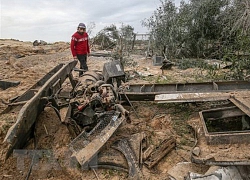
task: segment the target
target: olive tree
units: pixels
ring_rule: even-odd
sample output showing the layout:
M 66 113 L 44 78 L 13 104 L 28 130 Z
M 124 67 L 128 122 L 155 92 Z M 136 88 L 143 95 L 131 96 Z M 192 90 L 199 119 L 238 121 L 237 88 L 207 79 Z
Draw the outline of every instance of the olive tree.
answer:
M 145 19 L 142 23 L 142 25 L 148 27 L 150 31 L 151 37 L 154 41 L 153 40 L 153 44 L 155 47 L 155 53 L 157 53 L 166 56 L 171 56 L 173 55 L 173 51 L 178 43 L 177 42 L 178 37 L 177 39 L 178 34 L 175 32 L 177 32 L 179 27 L 176 25 L 177 15 L 177 9 L 174 4 L 172 0 L 164 0 L 166 1 L 161 1 L 161 5 L 154 13 L 149 19 Z

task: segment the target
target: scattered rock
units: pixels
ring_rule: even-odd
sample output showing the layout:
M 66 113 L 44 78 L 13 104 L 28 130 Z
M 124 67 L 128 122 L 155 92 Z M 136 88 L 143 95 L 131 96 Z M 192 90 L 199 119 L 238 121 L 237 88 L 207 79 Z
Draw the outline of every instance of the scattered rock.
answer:
M 200 148 L 199 147 L 195 147 L 192 152 L 194 155 L 199 156 L 200 152 Z
M 36 40 L 33 42 L 33 46 L 38 46 L 39 44 L 38 40 Z
M 46 42 L 42 40 L 40 40 L 40 45 L 47 45 L 47 42 Z
M 26 56 L 22 54 L 18 54 L 14 57 L 19 58 L 25 57 Z
M 47 45 L 47 42 L 46 42 L 42 40 L 40 40 L 40 42 L 37 40 L 36 39 L 33 43 L 33 46 L 46 45 Z

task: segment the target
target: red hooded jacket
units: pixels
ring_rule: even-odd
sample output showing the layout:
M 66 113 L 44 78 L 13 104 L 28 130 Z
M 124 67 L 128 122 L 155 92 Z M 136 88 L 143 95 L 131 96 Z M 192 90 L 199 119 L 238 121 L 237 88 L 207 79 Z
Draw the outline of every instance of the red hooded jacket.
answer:
M 77 54 L 83 55 L 84 54 L 89 54 L 90 52 L 88 37 L 88 35 L 85 31 L 83 34 L 81 34 L 77 32 L 72 35 L 71 44 L 71 51 L 74 58 Z

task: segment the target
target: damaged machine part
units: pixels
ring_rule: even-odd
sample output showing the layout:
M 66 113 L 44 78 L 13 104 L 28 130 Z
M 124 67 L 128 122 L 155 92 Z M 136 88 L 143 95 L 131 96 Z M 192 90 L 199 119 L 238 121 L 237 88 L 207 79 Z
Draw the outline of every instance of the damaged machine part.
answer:
M 48 102 L 43 100 L 42 98 L 44 97 L 48 97 L 53 96 L 51 86 L 57 81 L 59 85 L 63 85 L 62 84 L 67 77 L 71 76 L 71 72 L 73 68 L 76 65 L 77 61 L 73 61 L 69 63 L 64 65 L 61 65 L 57 68 L 55 68 L 59 70 L 57 72 L 53 71 L 52 76 L 48 75 L 43 78 L 40 82 L 43 82 L 42 86 L 38 89 L 35 91 L 31 88 L 30 91 L 35 92 L 33 96 L 29 98 L 28 97 L 25 99 L 29 99 L 22 107 L 18 115 L 16 122 L 8 131 L 6 136 L 4 140 L 4 142 L 8 144 L 8 150 L 6 156 L 7 159 L 11 153 L 12 153 L 13 149 L 21 149 L 27 142 L 31 135 L 33 127 L 37 117 L 41 112 L 44 108 L 45 106 Z M 8 107 L 3 113 L 9 111 L 11 107 Z M 39 83 L 33 86 L 35 87 L 39 87 Z M 29 93 L 28 91 L 27 94 Z
M 6 90 L 7 89 L 11 87 L 14 87 L 19 85 L 20 83 L 20 81 L 10 81 L 0 80 L 0 89 Z
M 94 128 L 89 134 L 84 131 L 76 138 L 69 144 L 70 148 L 73 153 L 73 155 L 72 156 L 76 158 L 78 162 L 83 166 L 81 167 L 87 168 L 89 163 L 94 156 L 98 153 L 101 148 L 113 134 L 123 121 L 124 117 L 120 116 L 120 114 L 115 112 L 113 115 L 110 115 L 105 118 L 102 119 Z
M 181 84 L 183 83 L 171 84 L 126 84 L 120 87 L 119 89 L 119 93 L 124 101 L 126 101 L 126 95 L 130 101 L 154 101 L 156 95 L 167 94 L 178 94 L 179 96 L 185 93 L 186 94 L 190 93 L 195 95 L 197 93 L 205 94 L 210 93 L 217 94 L 215 93 L 220 93 L 224 94 L 224 95 L 223 99 L 227 98 L 231 91 L 233 94 L 236 90 L 237 92 L 244 91 L 248 91 L 250 88 L 250 82 L 248 81 L 227 81 L 223 82 L 214 82 L 192 83 L 187 83 Z M 178 101 L 181 102 L 188 102 L 188 100 L 182 98 Z M 175 100 L 176 102 L 176 99 L 170 99 L 167 101 L 170 102 L 170 100 Z M 216 101 L 216 98 L 212 99 Z M 217 97 L 221 99 L 222 98 L 217 96 Z M 197 96 L 195 100 L 193 101 L 197 100 Z M 165 98 L 164 101 L 166 101 Z M 193 97 L 188 97 L 191 98 Z
M 206 139 L 209 145 L 210 144 L 225 144 L 246 143 L 250 143 L 250 118 L 243 112 L 238 108 L 236 106 L 232 106 L 234 107 L 221 108 L 206 110 L 199 112 L 200 117 L 203 127 Z
M 72 155 L 79 163 L 83 167 L 88 169 L 94 167 L 89 163 L 94 160 L 124 121 L 130 122 L 129 112 L 120 104 L 121 100 L 129 101 L 154 100 L 155 95 L 176 93 L 181 94 L 188 93 L 197 99 L 191 99 L 195 101 L 202 99 L 195 97 L 197 92 L 204 95 L 209 93 L 218 95 L 214 100 L 226 99 L 231 98 L 235 95 L 234 91 L 248 91 L 250 87 L 250 83 L 246 81 L 218 82 L 206 83 L 168 84 L 148 84 L 139 85 L 119 86 L 125 79 L 125 75 L 122 67 L 119 61 L 115 61 L 105 64 L 102 74 L 97 71 L 88 71 L 78 78 L 78 81 L 74 80 L 71 73 L 76 64 L 76 60 L 68 64 L 59 66 L 44 78 L 24 95 L 13 100 L 13 103 L 19 104 L 18 106 L 9 106 L 5 112 L 8 112 L 16 107 L 21 107 L 20 104 L 24 103 L 18 116 L 17 121 L 9 130 L 5 139 L 9 146 L 7 155 L 8 157 L 14 148 L 22 148 L 30 137 L 37 117 L 49 102 L 58 111 L 62 106 L 59 102 L 62 95 L 62 84 L 68 76 L 70 80 L 72 87 L 68 101 L 64 104 L 68 105 L 68 110 L 66 116 L 62 121 L 67 127 L 71 135 L 74 139 L 69 145 Z M 122 153 L 126 160 L 130 179 L 144 179 L 141 169 L 143 163 L 149 168 L 153 167 L 167 154 L 175 147 L 176 140 L 172 137 L 166 139 L 156 148 L 148 147 L 143 142 L 146 138 L 141 134 L 136 134 L 129 137 L 118 140 L 112 147 Z M 246 116 L 242 111 L 231 109 L 223 112 L 221 118 L 226 118 L 233 114 L 233 116 Z M 212 165 L 208 163 L 220 163 L 212 160 L 200 162 L 193 156 L 193 162 Z M 217 117 L 209 117 L 207 112 L 204 111 L 202 115 L 206 116 L 206 120 L 213 118 L 215 123 Z M 100 166 L 107 167 L 115 167 L 115 165 L 103 162 Z M 118 168 L 125 170 L 123 166 L 117 166 L 117 170 Z M 233 166 L 235 162 L 226 162 Z M 189 102 L 190 99 L 184 99 L 184 102 Z M 226 97 L 221 97 L 222 93 Z
M 176 141 L 174 137 L 170 137 L 169 139 L 166 139 L 162 142 L 161 143 L 156 149 L 156 150 L 151 153 L 144 163 L 148 168 L 152 168 L 153 167 L 165 156 L 176 146 Z
M 118 103 L 118 96 L 113 84 L 108 84 L 104 80 L 103 76 L 100 72 L 91 71 L 85 72 L 76 82 L 71 73 L 78 61 L 73 61 L 65 65 L 60 64 L 47 74 L 30 89 L 21 96 L 14 99 L 13 103 L 17 104 L 21 108 L 16 122 L 9 130 L 3 142 L 8 143 L 9 148 L 5 158 L 8 158 L 14 148 L 23 148 L 32 135 L 33 128 L 37 117 L 43 110 L 46 105 L 50 104 L 54 108 L 61 119 L 59 111 L 61 107 L 60 101 L 62 89 L 62 84 L 68 77 L 72 85 L 72 89 L 67 98 L 69 98 L 68 105 L 68 111 L 66 117 L 62 121 L 62 123 L 66 124 L 70 132 L 75 139 L 70 144 L 71 150 L 74 152 L 72 156 L 76 158 L 81 165 L 86 166 L 99 151 L 101 148 L 109 139 L 125 119 L 130 122 L 129 112 Z M 111 76 L 109 71 L 105 71 L 108 75 L 106 80 L 112 82 L 120 82 L 114 79 L 125 77 L 123 70 L 119 62 L 115 61 L 109 63 L 108 67 L 116 66 L 115 67 L 119 73 L 116 77 L 115 71 Z M 18 110 L 17 106 L 10 106 L 2 113 L 6 113 L 10 111 Z
M 96 157 L 100 150 L 111 137 L 125 119 L 130 122 L 129 112 L 121 105 L 117 103 L 119 99 L 116 90 L 112 83 L 116 79 L 115 83 L 120 77 L 124 75 L 124 72 L 120 65 L 119 61 L 114 61 L 105 64 L 103 74 L 93 71 L 87 71 L 80 77 L 74 90 L 72 93 L 76 96 L 70 101 L 70 105 L 64 122 L 75 139 L 68 145 L 73 153 L 72 157 L 76 158 L 81 166 L 88 169 L 93 158 Z M 113 68 L 113 71 L 108 70 Z
M 229 148 L 228 154 L 226 153 L 225 148 L 227 149 L 227 144 L 231 144 L 231 147 L 242 147 L 242 153 L 246 153 L 250 150 L 246 147 L 249 142 L 249 117 L 236 106 L 221 108 L 206 110 L 200 112 L 200 120 L 202 128 L 204 132 L 197 133 L 197 128 L 193 127 L 195 131 L 195 141 L 196 143 L 193 148 L 197 148 L 200 149 L 198 145 L 203 144 L 205 140 L 208 147 L 206 150 L 213 149 L 213 153 L 209 153 L 207 156 L 205 152 L 197 153 L 191 153 L 191 162 L 198 164 L 206 165 L 211 166 L 249 166 L 250 162 L 248 157 L 245 158 L 231 154 Z M 217 152 L 219 154 L 216 156 Z M 222 157 L 229 157 L 225 158 Z
M 128 163 L 129 169 L 129 179 L 144 179 L 140 168 L 138 162 L 136 158 L 135 152 L 133 151 L 129 145 L 129 144 L 128 140 L 124 139 L 121 140 L 120 139 L 114 147 L 116 149 L 122 152 L 124 155 Z
M 203 175 L 191 172 L 188 173 L 187 180 L 237 180 L 249 179 L 249 168 L 246 168 L 238 166 L 231 166 L 219 167 L 213 166 Z M 210 169 L 214 169 L 215 170 L 210 170 Z

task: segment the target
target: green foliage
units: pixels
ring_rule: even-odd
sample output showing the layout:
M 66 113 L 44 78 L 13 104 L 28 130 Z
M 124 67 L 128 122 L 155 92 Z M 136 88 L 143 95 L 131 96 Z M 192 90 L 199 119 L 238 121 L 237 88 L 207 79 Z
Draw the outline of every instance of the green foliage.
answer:
M 150 18 L 143 21 L 144 26 L 148 27 L 155 42 L 154 44 L 156 48 L 170 57 L 172 56 L 176 56 L 180 50 L 185 51 L 185 55 L 189 57 L 206 57 L 218 51 L 217 47 L 223 45 L 223 49 L 230 42 L 234 43 L 238 35 L 249 35 L 250 23 L 250 13 L 248 13 L 250 4 L 247 0 L 242 1 L 236 0 L 192 0 L 188 3 L 182 1 L 179 8 L 176 8 L 172 0 L 161 1 L 161 5 Z
M 221 9 L 225 4 L 226 0 L 206 0 L 200 1 L 192 0 L 189 5 L 182 1 L 180 7 L 176 8 L 172 0 L 166 0 L 162 1 L 162 5 L 155 11 L 153 16 L 143 22 L 144 26 L 148 27 L 151 32 L 151 34 L 155 41 L 156 48 L 157 48 L 164 53 L 169 57 L 176 56 L 178 50 L 182 49 L 186 49 L 186 53 L 190 56 L 195 57 L 199 57 L 203 56 L 203 52 L 207 45 L 207 41 L 213 42 L 219 38 L 222 27 L 219 17 Z
M 130 41 L 133 39 L 134 35 L 134 29 L 132 26 L 128 25 L 121 25 L 123 26 L 119 29 L 115 26 L 117 25 L 112 24 L 112 25 L 106 27 L 99 32 L 94 38 L 94 44 L 101 46 L 102 49 L 109 49 L 113 48 L 117 46 L 121 46 L 120 47 L 124 44 L 128 44 L 127 41 L 130 40 Z
M 199 59 L 180 59 L 175 61 L 177 62 L 175 63 L 178 68 L 181 69 L 195 68 L 199 68 L 204 69 L 208 66 L 207 62 L 203 61 L 205 60 Z
M 226 79 L 243 80 L 248 76 L 250 75 L 250 60 L 248 55 L 248 58 L 238 55 L 234 54 L 230 56 L 225 56 L 224 59 L 226 61 L 228 61 L 232 63 L 230 67 L 230 71 L 228 73 L 226 77 Z
M 123 65 L 131 64 L 131 61 L 129 57 L 129 53 L 128 53 L 132 48 L 131 43 L 134 39 L 135 33 L 133 32 L 134 30 L 135 29 L 131 26 L 122 24 L 122 25 L 119 30 L 115 25 L 111 25 L 106 27 L 98 33 L 94 39 L 94 43 L 98 45 L 103 49 L 113 49 L 112 58 L 116 60 L 120 60 Z
M 176 7 L 172 0 L 161 0 L 161 6 L 155 10 L 154 14 L 149 19 L 145 19 L 142 23 L 143 26 L 147 27 L 150 31 L 151 36 L 154 41 L 151 48 L 153 49 L 156 54 L 160 54 L 170 59 L 175 58 L 216 58 L 220 59 L 227 56 L 229 54 L 236 54 L 239 52 L 243 54 L 249 54 L 250 50 L 250 4 L 249 0 L 190 0 L 189 2 L 183 1 L 181 2 L 179 7 Z M 231 71 L 232 78 L 240 79 L 249 74 L 248 69 L 246 69 L 250 57 L 240 58 L 237 54 L 237 58 L 230 59 L 233 63 Z M 199 66 L 208 70 L 208 74 L 215 75 L 217 70 L 212 66 L 203 67 L 203 64 L 196 63 L 195 66 Z M 192 66 L 192 64 L 182 64 L 183 68 L 187 68 L 184 66 Z
M 95 37 L 94 42 L 96 44 L 100 46 L 102 47 L 100 48 L 106 49 L 113 48 L 115 45 L 115 41 L 112 41 L 109 36 L 102 32 L 100 33 Z
M 177 12 L 177 9 L 174 4 L 171 0 L 167 0 L 169 1 L 161 1 L 162 5 L 155 11 L 153 16 L 151 16 L 146 22 L 146 20 L 142 22 L 144 26 L 148 27 L 150 29 L 151 33 L 151 37 L 153 37 L 155 41 L 154 40 L 154 44 L 156 51 L 157 53 L 157 50 L 159 54 L 165 55 L 165 54 L 170 52 L 173 48 L 176 42 L 177 36 L 178 36 L 176 32 L 178 27 L 175 28 L 175 24 Z M 169 50 L 169 52 L 166 52 L 167 47 Z M 166 54 L 169 55 L 170 57 L 170 54 Z

